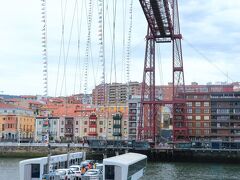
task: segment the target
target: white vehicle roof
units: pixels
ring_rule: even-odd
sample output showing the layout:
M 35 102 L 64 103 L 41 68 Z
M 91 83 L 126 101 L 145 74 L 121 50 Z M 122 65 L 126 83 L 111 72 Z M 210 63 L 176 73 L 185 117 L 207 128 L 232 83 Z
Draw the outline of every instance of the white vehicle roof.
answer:
M 91 172 L 100 171 L 99 169 L 90 169 L 86 172 L 90 172 L 93 171 Z
M 68 169 L 56 169 L 56 171 L 66 171 L 70 169 Z
M 72 165 L 68 168 L 75 167 L 82 167 L 79 165 Z
M 112 157 L 104 159 L 103 160 L 103 164 L 106 165 L 106 164 L 109 165 L 128 165 L 128 166 L 135 163 L 139 161 L 147 158 L 147 156 L 145 155 L 140 154 L 136 153 L 127 153 L 125 154 L 124 154 L 117 156 Z

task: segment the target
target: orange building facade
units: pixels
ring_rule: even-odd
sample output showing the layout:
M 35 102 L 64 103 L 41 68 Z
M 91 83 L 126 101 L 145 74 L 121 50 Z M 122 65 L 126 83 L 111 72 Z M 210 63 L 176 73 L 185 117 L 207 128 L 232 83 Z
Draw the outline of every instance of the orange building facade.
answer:
M 16 141 L 27 142 L 32 141 L 34 137 L 35 125 L 35 119 L 33 111 L 28 109 L 17 107 L 12 105 L 4 104 L 0 104 L 0 139 L 3 141 Z

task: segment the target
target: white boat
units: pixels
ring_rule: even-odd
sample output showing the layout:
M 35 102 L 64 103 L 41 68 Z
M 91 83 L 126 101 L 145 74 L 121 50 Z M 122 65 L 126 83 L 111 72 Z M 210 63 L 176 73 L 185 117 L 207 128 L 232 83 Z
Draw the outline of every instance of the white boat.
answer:
M 121 155 L 103 159 L 103 180 L 137 180 L 141 178 L 144 175 L 147 161 L 147 156 L 145 155 L 140 154 L 136 153 L 127 153 Z
M 42 180 L 42 175 L 48 173 L 47 169 L 48 167 L 48 157 L 42 157 L 40 158 L 36 158 L 20 161 L 19 166 L 19 170 L 20 180 Z M 80 164 L 85 157 L 85 152 L 78 152 L 74 153 L 64 154 L 60 155 L 50 156 L 49 160 L 50 162 L 49 170 L 50 172 L 61 168 L 67 168 L 68 164 L 68 160 L 69 162 L 69 166 L 77 164 Z

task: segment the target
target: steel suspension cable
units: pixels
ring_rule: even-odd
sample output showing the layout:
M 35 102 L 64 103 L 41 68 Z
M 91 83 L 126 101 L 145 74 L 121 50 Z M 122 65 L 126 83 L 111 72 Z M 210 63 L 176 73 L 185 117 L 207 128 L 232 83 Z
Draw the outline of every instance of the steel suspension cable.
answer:
M 84 95 L 85 97 L 84 98 L 85 103 L 86 101 L 87 88 L 88 82 L 88 70 L 89 60 L 89 56 L 91 40 L 91 32 L 92 16 L 92 0 L 89 0 L 89 6 L 87 18 L 87 27 L 88 31 L 87 38 L 85 54 L 84 65 Z M 87 9 L 86 5 L 85 8 Z M 86 12 L 87 14 L 87 11 Z
M 126 39 L 125 33 L 126 27 L 126 8 L 127 10 L 126 4 L 126 0 L 122 0 L 122 13 L 123 17 L 122 20 L 123 18 L 122 27 L 123 27 L 122 30 L 123 30 L 122 35 L 122 66 L 121 77 L 121 81 L 123 84 L 123 78 L 125 78 L 125 70 L 126 68 L 125 69 L 126 64 L 125 59 L 125 51 L 126 41 L 125 43 Z M 125 80 L 127 79 L 124 79 L 124 81 Z
M 60 92 L 60 96 L 62 95 L 63 85 L 65 85 L 65 95 L 67 95 L 67 86 L 66 82 L 67 82 L 66 78 L 67 80 L 66 75 L 67 67 L 69 52 L 72 35 L 72 33 L 75 17 L 77 4 L 77 0 L 75 0 L 75 2 L 73 14 L 71 25 L 69 39 L 68 38 L 68 43 L 66 55 L 64 59 L 64 67 L 63 67 L 64 69 L 62 83 Z
M 228 73 L 226 73 L 219 67 L 215 64 L 203 53 L 198 49 L 191 43 L 187 40 L 186 39 L 185 37 L 183 40 L 183 42 L 187 42 L 185 43 L 190 47 L 202 57 L 202 58 L 213 66 L 228 79 L 229 79 L 233 82 L 235 81 L 230 77 L 229 77 Z
M 65 31 L 65 20 L 67 8 L 67 0 L 65 1 L 65 5 L 63 10 L 63 0 L 61 0 L 61 15 L 62 25 L 61 38 L 60 47 L 58 61 L 57 76 L 55 90 L 55 98 L 57 95 L 58 84 L 59 78 L 60 68 L 62 53 L 63 50 L 63 55 L 65 58 L 65 48 L 64 43 L 65 45 L 64 39 L 65 33 L 64 35 Z
M 130 17 L 129 22 L 128 37 L 127 42 L 126 57 L 126 73 L 127 77 L 126 79 L 128 84 L 130 81 L 130 66 L 131 46 L 132 29 L 133 15 L 133 0 L 131 0 L 130 3 L 129 11 L 129 15 Z
M 74 88 L 74 94 L 76 93 L 77 79 L 77 75 L 79 72 L 79 78 L 80 76 L 79 82 L 80 86 L 78 91 L 80 94 L 81 90 L 81 61 L 81 37 L 82 25 L 83 9 L 83 5 L 84 1 L 82 1 L 80 11 L 81 11 L 80 18 L 79 20 L 79 6 L 78 4 L 80 3 L 77 3 L 77 35 L 78 39 L 77 44 L 77 56 L 75 70 Z

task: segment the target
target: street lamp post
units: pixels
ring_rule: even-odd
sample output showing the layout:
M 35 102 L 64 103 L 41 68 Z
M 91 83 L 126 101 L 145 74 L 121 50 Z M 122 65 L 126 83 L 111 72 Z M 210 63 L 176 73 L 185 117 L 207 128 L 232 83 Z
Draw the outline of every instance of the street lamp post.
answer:
M 48 152 L 47 165 L 47 174 L 51 173 L 50 172 L 50 166 L 51 152 L 51 147 L 49 143 L 48 145 Z
M 20 118 L 18 118 L 17 120 L 17 124 L 18 138 L 18 145 L 20 145 L 20 137 L 21 139 L 20 135 L 21 136 L 20 123 Z

